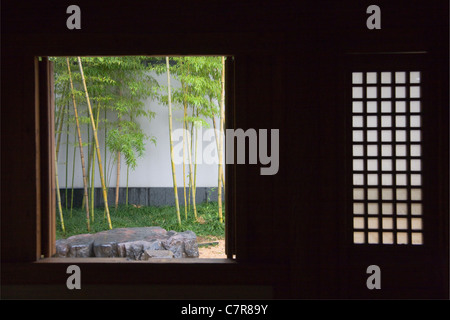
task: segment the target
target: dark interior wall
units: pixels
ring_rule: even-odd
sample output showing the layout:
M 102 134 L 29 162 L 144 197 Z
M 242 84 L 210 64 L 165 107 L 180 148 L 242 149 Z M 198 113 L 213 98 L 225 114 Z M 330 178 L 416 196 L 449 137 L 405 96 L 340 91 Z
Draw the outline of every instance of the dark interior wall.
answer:
M 190 266 L 183 269 L 192 275 L 186 279 L 176 265 L 146 266 L 162 277 L 138 277 L 143 273 L 149 274 L 148 269 L 126 265 L 83 265 L 85 283 L 91 287 L 110 284 L 116 286 L 145 285 L 152 297 L 151 285 L 166 286 L 166 295 L 170 296 L 170 285 L 178 287 L 172 296 L 189 295 L 189 287 L 206 285 L 223 289 L 228 297 L 238 296 L 243 286 L 256 297 L 295 298 L 380 297 L 401 297 L 407 277 L 402 278 L 390 291 L 366 292 L 364 266 L 352 265 L 356 273 L 362 272 L 360 285 L 358 277 L 345 278 L 351 283 L 343 283 L 342 271 L 347 267 L 348 252 L 342 250 L 346 230 L 342 218 L 346 211 L 346 131 L 341 78 L 346 53 L 427 52 L 438 87 L 433 89 L 441 108 L 448 107 L 448 1 L 380 1 L 382 30 L 367 30 L 366 25 L 368 1 L 194 1 L 111 1 L 107 2 L 79 1 L 83 29 L 70 31 L 66 27 L 68 1 L 2 2 L 2 142 L 2 214 L 2 283 L 8 286 L 10 295 L 36 296 L 48 286 L 65 286 L 65 264 L 34 264 L 38 244 L 36 212 L 41 210 L 36 178 L 40 170 L 36 161 L 35 56 L 77 55 L 188 54 L 226 54 L 235 56 L 235 128 L 280 129 L 280 169 L 276 176 L 259 176 L 259 165 L 237 165 L 234 186 L 237 225 L 236 236 L 238 264 Z M 439 238 L 440 250 L 428 258 L 440 266 L 431 284 L 426 276 L 410 296 L 448 296 L 445 268 L 448 264 L 448 236 L 448 111 L 443 111 L 439 116 L 440 133 L 438 149 L 440 213 L 438 219 L 444 227 Z M 397 271 L 393 268 L 387 278 L 395 278 Z M 60 296 L 64 290 L 54 289 L 54 296 Z M 126 274 L 121 280 L 109 275 Z M 250 290 L 262 286 L 268 290 Z M 197 289 L 195 297 L 202 296 Z M 413 272 L 407 276 L 418 276 Z

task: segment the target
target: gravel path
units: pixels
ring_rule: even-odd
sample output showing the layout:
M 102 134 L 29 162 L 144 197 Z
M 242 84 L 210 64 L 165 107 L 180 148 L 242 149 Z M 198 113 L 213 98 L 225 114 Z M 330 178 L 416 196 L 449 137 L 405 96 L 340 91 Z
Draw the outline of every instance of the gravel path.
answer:
M 209 242 L 218 242 L 218 244 L 216 245 L 206 246 L 208 247 L 199 246 L 199 258 L 217 258 L 226 259 L 227 257 L 225 253 L 225 240 L 223 239 L 206 239 L 198 237 L 197 240 L 199 244 Z

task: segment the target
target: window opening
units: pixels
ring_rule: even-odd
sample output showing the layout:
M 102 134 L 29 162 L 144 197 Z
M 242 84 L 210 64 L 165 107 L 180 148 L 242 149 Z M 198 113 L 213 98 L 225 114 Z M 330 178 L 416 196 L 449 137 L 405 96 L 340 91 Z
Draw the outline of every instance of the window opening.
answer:
M 422 110 L 421 71 L 386 71 L 384 72 L 352 72 L 352 110 L 351 114 L 352 136 L 353 240 L 354 244 L 388 244 L 423 245 L 423 233 L 422 174 L 422 148 L 421 115 Z
M 225 65 L 226 57 L 214 56 L 146 57 L 142 56 L 117 57 L 50 57 L 54 65 L 54 110 L 55 157 L 56 207 L 56 257 L 122 257 L 134 260 L 150 260 L 156 258 L 226 258 L 225 249 Z

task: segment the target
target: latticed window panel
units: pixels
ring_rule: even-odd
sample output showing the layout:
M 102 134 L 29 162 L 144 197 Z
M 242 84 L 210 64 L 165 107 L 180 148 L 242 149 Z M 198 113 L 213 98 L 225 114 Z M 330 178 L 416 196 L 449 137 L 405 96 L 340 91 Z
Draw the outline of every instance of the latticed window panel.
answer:
M 421 71 L 387 71 L 385 72 L 353 72 L 351 77 L 352 85 L 352 99 L 351 112 L 352 138 L 353 238 L 353 244 L 387 244 L 423 245 L 423 234 L 422 175 L 422 134 Z

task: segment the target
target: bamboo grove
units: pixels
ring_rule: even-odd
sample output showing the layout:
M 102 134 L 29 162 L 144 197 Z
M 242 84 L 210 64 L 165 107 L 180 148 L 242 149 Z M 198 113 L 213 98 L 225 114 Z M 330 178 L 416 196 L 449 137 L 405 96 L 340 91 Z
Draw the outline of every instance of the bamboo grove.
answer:
M 225 76 L 225 57 L 154 57 L 134 56 L 132 57 L 57 57 L 51 58 L 55 66 L 55 141 L 56 169 L 60 163 L 65 165 L 65 190 L 57 193 L 57 209 L 62 231 L 65 232 L 64 215 L 71 217 L 74 206 L 74 194 L 75 164 L 80 163 L 83 185 L 83 196 L 81 205 L 86 214 L 86 227 L 89 233 L 91 225 L 99 215 L 94 205 L 95 178 L 100 179 L 103 208 L 101 215 L 107 222 L 109 229 L 113 228 L 111 217 L 118 208 L 119 198 L 120 172 L 126 169 L 126 181 L 125 204 L 128 205 L 129 172 L 135 170 L 149 143 L 157 145 L 156 137 L 146 135 L 140 124 L 144 118 L 145 125 L 151 126 L 156 111 L 149 111 L 143 101 L 150 99 L 158 102 L 160 106 L 168 108 L 168 130 L 170 146 L 170 156 L 175 204 L 175 213 L 179 226 L 191 214 L 197 219 L 196 197 L 198 129 L 213 124 L 219 162 L 217 175 L 218 205 L 217 218 L 223 223 L 222 196 L 225 183 L 223 165 L 225 112 L 224 114 Z M 183 135 L 183 169 L 180 173 L 175 170 L 172 132 L 174 121 L 182 121 Z M 183 174 L 183 184 L 182 202 L 185 211 L 180 213 L 180 202 L 177 183 L 177 174 Z M 114 189 L 114 210 L 110 210 L 111 201 L 108 202 L 108 191 Z M 183 115 L 182 119 L 173 119 L 173 109 L 181 110 Z M 55 170 L 55 186 L 60 190 L 58 170 Z M 60 154 L 61 144 L 66 144 L 65 154 Z M 161 75 L 166 75 L 166 82 L 156 79 Z M 113 171 L 116 172 L 115 182 L 111 181 Z M 69 160 L 69 149 L 73 150 L 73 157 Z M 172 86 L 171 80 L 177 81 L 180 85 Z M 99 137 L 104 140 L 104 146 L 100 146 Z M 64 196 L 65 209 L 61 204 Z

